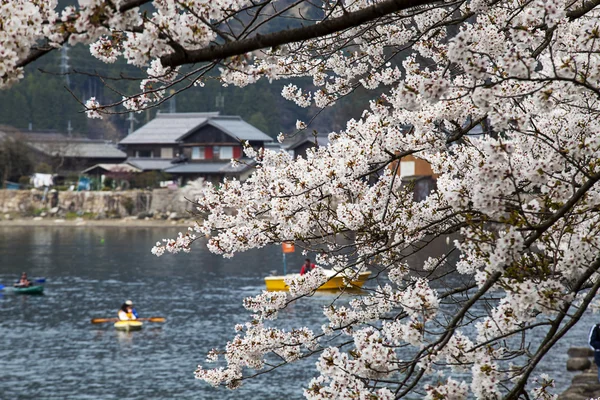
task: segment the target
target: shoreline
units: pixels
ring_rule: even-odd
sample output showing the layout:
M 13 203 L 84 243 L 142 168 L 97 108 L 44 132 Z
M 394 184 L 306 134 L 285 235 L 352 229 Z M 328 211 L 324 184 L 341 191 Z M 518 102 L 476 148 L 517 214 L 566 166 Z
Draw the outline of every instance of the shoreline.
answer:
M 130 218 L 108 219 L 93 220 L 81 219 L 41 218 L 42 219 L 24 218 L 17 218 L 13 219 L 4 219 L 0 220 L 0 228 L 3 227 L 113 227 L 136 228 L 154 228 L 175 227 L 186 228 L 193 225 L 195 221 L 191 220 L 166 220 L 146 219 Z

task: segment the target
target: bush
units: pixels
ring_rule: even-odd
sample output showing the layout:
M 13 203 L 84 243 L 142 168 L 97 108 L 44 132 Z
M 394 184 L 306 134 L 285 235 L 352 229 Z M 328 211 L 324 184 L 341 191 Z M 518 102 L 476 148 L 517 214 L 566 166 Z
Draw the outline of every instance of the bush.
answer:
M 135 205 L 133 199 L 129 197 L 123 197 L 122 200 L 122 204 L 124 209 L 127 211 L 128 215 L 132 215 L 133 211 Z
M 96 218 L 97 214 L 92 212 L 85 212 L 81 215 L 81 218 L 88 220 L 91 220 Z
M 34 167 L 34 171 L 37 173 L 41 173 L 48 174 L 52 173 L 52 167 L 48 164 L 44 162 L 41 162 Z
M 107 188 L 112 189 L 114 181 L 114 179 L 110 177 L 106 176 L 104 180 L 104 187 Z
M 121 218 L 121 217 L 120 213 L 116 210 L 110 210 L 106 213 L 106 217 L 108 218 L 115 219 Z
M 160 182 L 162 181 L 171 180 L 171 175 L 160 171 L 149 171 L 136 174 L 131 178 L 131 188 L 156 188 L 160 187 Z
M 18 183 L 24 186 L 26 186 L 30 184 L 30 179 L 32 179 L 28 176 L 22 176 L 18 179 Z

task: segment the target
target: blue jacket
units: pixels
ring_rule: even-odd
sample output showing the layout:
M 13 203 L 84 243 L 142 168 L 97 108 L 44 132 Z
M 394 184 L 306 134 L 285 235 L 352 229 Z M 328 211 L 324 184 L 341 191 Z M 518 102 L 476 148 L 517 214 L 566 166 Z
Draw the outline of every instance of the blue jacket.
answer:
M 595 324 L 591 329 L 589 334 L 588 343 L 592 349 L 596 351 L 600 351 L 600 324 Z

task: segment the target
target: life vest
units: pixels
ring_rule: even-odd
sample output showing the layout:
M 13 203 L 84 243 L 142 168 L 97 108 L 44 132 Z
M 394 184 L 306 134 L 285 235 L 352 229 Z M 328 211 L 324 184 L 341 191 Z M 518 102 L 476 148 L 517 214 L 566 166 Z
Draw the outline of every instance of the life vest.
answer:
M 119 319 L 122 320 L 133 320 L 137 319 L 137 316 L 132 312 L 128 313 L 122 310 L 119 310 L 118 315 Z
M 316 268 L 316 265 L 312 263 L 308 266 L 310 267 L 308 269 L 305 263 L 303 266 L 302 266 L 300 274 L 303 275 L 307 273 Z

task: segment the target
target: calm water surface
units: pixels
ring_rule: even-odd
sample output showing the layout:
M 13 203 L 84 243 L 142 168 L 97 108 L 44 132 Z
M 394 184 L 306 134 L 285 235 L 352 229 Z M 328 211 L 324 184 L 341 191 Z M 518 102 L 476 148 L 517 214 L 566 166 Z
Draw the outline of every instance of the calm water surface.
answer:
M 272 270 L 281 270 L 281 253 L 277 246 L 250 252 L 228 259 L 213 255 L 200 245 L 196 245 L 192 253 L 156 258 L 148 252 L 157 239 L 176 236 L 177 228 L 125 228 L 55 227 L 33 228 L 0 227 L 0 284 L 9 285 L 23 271 L 28 271 L 31 277 L 46 277 L 45 294 L 41 296 L 14 295 L 8 292 L 0 295 L 0 399 L 302 399 L 302 388 L 315 374 L 314 359 L 286 367 L 247 383 L 236 391 L 212 387 L 194 378 L 193 372 L 198 364 L 203 363 L 207 352 L 214 347 L 221 347 L 235 335 L 234 324 L 248 320 L 249 315 L 241 306 L 243 298 L 260 293 L 264 286 L 263 277 Z M 141 316 L 166 316 L 168 321 L 163 324 L 146 323 L 143 331 L 128 333 L 116 332 L 110 323 L 92 326 L 90 318 L 115 317 L 117 309 L 125 299 L 133 299 Z M 565 389 L 573 375 L 565 372 L 566 349 L 573 345 L 585 345 L 588 327 L 591 322 L 589 318 L 577 326 L 544 361 L 541 369 L 557 377 L 559 391 Z M 306 325 L 316 330 L 324 323 L 321 310 L 334 296 L 326 294 L 313 297 L 282 311 L 279 324 L 290 326 Z M 288 256 L 288 268 L 298 270 L 304 256 L 297 253 Z

